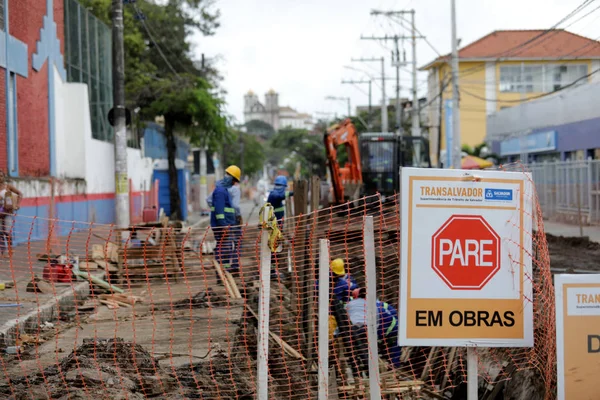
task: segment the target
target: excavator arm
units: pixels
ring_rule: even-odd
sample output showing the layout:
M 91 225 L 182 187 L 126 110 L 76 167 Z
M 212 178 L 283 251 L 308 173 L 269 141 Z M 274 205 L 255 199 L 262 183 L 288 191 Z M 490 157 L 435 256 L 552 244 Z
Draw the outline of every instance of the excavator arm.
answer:
M 345 202 L 345 184 L 363 185 L 360 154 L 357 131 L 350 119 L 346 119 L 342 123 L 334 125 L 328 129 L 324 136 L 324 142 L 328 164 L 329 165 L 335 201 L 338 205 Z M 348 161 L 344 167 L 340 167 L 337 157 L 337 147 L 344 144 L 348 155 Z

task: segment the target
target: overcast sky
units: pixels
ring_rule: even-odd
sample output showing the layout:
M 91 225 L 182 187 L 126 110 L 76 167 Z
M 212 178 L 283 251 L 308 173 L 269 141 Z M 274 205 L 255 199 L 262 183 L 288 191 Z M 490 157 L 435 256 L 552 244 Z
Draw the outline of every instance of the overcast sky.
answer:
M 321 112 L 345 114 L 346 110 L 345 102 L 325 100 L 327 95 L 351 97 L 352 109 L 358 104 L 367 105 L 367 85 L 342 85 L 340 80 L 367 78 L 367 74 L 343 68 L 347 66 L 364 70 L 372 76 L 380 77 L 380 63 L 351 63 L 351 58 L 386 56 L 386 76 L 395 77 L 395 71 L 390 64 L 391 43 L 360 40 L 361 35 L 409 34 L 399 24 L 383 16 L 370 16 L 371 9 L 390 10 L 416 9 L 416 28 L 443 54 L 450 52 L 450 0 L 216 0 L 216 5 L 221 11 L 221 26 L 213 37 L 194 37 L 195 50 L 209 58 L 219 56 L 217 65 L 224 77 L 223 85 L 227 93 L 227 109 L 239 122 L 243 122 L 243 96 L 251 88 L 264 102 L 264 93 L 272 88 L 280 94 L 280 106 L 288 105 L 302 112 L 314 113 Z M 583 0 L 457 0 L 457 33 L 464 46 L 496 29 L 548 29 L 580 4 Z M 600 11 L 596 11 L 566 29 L 597 39 L 600 34 Z M 419 67 L 434 59 L 438 54 L 421 39 L 417 46 L 417 63 Z M 409 88 L 412 84 L 409 64 L 401 73 L 402 96 L 410 96 Z M 419 94 L 426 94 L 426 73 L 420 73 L 418 78 Z M 600 5 L 593 4 L 585 10 L 561 26 L 565 27 Z M 373 103 L 380 103 L 381 87 L 373 84 Z M 388 81 L 386 87 L 388 99 L 394 95 L 395 82 Z M 407 61 L 411 61 L 411 48 L 408 40 L 404 45 Z

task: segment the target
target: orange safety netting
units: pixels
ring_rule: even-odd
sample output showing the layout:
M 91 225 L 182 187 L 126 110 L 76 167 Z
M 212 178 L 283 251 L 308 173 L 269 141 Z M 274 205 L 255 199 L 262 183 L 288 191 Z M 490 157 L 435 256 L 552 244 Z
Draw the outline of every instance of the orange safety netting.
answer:
M 137 229 L 122 243 L 122 232 L 110 226 L 18 217 L 10 230 L 11 236 L 27 237 L 44 232 L 48 239 L 14 244 L 1 261 L 0 280 L 15 285 L 0 291 L 0 398 L 129 399 L 155 398 L 252 399 L 257 391 L 257 344 L 260 248 L 260 228 L 255 224 L 231 228 L 221 236 L 238 235 L 239 272 L 230 275 L 215 260 L 216 243 L 211 228 L 156 224 Z M 341 258 L 360 287 L 365 287 L 364 216 L 374 217 L 377 298 L 398 309 L 400 233 L 399 195 L 385 200 L 376 196 L 284 220 L 284 249 L 272 257 L 276 272 L 271 280 L 268 366 L 269 399 L 316 399 L 318 378 L 318 329 L 327 329 L 331 332 L 329 363 L 329 398 L 358 399 L 369 393 L 367 335 L 344 324 L 343 310 L 330 303 L 332 318 L 328 326 L 318 327 L 318 290 L 319 239 L 329 239 L 330 259 Z M 491 349 L 479 348 L 480 398 L 493 400 L 507 393 L 533 393 L 529 398 L 555 398 L 555 346 L 554 299 L 549 256 L 539 206 L 534 214 L 533 257 L 534 313 L 535 348 Z M 380 342 L 380 385 L 383 398 L 465 398 L 466 349 L 435 347 L 401 348 L 400 367 L 390 368 L 391 343 Z M 80 279 L 69 281 L 70 271 L 54 264 L 79 265 Z M 43 277 L 63 282 L 39 282 Z

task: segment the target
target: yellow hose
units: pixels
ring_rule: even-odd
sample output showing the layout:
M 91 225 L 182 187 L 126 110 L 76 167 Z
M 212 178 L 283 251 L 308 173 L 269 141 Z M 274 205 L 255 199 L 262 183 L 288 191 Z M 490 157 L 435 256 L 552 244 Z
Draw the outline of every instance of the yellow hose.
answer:
M 270 203 L 265 203 L 261 208 L 259 212 L 259 223 L 260 227 L 269 231 L 269 237 L 268 241 L 269 247 L 272 252 L 281 252 L 282 248 L 282 243 L 284 239 L 283 235 L 279 229 L 278 223 L 274 213 L 274 209 Z M 264 214 L 267 207 L 269 207 L 269 212 L 265 219 Z

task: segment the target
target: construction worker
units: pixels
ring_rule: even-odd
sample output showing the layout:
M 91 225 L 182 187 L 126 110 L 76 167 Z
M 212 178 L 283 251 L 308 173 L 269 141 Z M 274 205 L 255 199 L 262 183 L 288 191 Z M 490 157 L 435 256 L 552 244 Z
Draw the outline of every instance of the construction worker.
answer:
M 238 254 L 234 251 L 235 241 L 235 233 L 232 228 L 236 223 L 236 213 L 228 190 L 233 186 L 235 182 L 239 182 L 241 177 L 241 171 L 239 167 L 232 165 L 225 170 L 225 177 L 217 183 L 216 187 L 211 196 L 211 225 L 216 242 L 215 253 L 216 260 L 220 263 L 222 267 L 231 272 L 236 272 L 239 268 Z
M 287 191 L 288 182 L 286 177 L 282 175 L 278 175 L 275 179 L 274 183 L 275 187 L 273 191 L 270 192 L 267 201 L 269 203 L 273 206 L 275 215 L 277 219 L 280 229 L 283 229 L 283 221 L 285 214 L 285 208 L 283 202 L 289 198 L 293 196 L 293 192 Z
M 388 303 L 376 300 L 377 314 L 377 333 L 378 339 L 381 344 L 380 349 L 384 356 L 396 367 L 400 367 L 401 348 L 397 345 L 398 335 L 398 325 L 397 310 Z M 353 300 L 346 305 L 346 309 L 349 318 L 352 324 L 354 333 L 359 336 L 365 332 L 360 328 L 366 325 L 366 288 L 355 288 L 352 293 Z
M 286 190 L 288 185 L 287 178 L 282 175 L 278 175 L 274 181 L 275 186 L 273 191 L 270 192 L 266 202 L 269 203 L 273 206 L 273 210 L 278 223 L 280 231 L 283 229 L 283 222 L 285 214 L 285 205 L 282 203 L 294 194 Z M 278 253 L 273 253 L 271 259 L 272 267 L 272 277 L 276 278 L 277 276 L 282 279 L 285 279 L 285 275 L 278 269 L 278 265 L 281 258 Z
M 234 227 L 232 227 L 233 233 L 235 235 L 234 240 L 234 251 L 236 255 L 236 260 L 239 260 L 241 248 L 241 243 L 242 229 L 243 219 L 242 219 L 240 203 L 241 199 L 241 190 L 239 181 L 234 180 L 232 187 L 228 189 L 232 205 L 235 211 L 235 216 L 236 222 Z
M 358 288 L 358 285 L 354 278 L 347 272 L 346 274 L 344 262 L 341 258 L 337 258 L 330 263 L 330 267 L 333 277 L 333 294 L 336 299 L 345 305 L 351 298 L 352 291 Z

